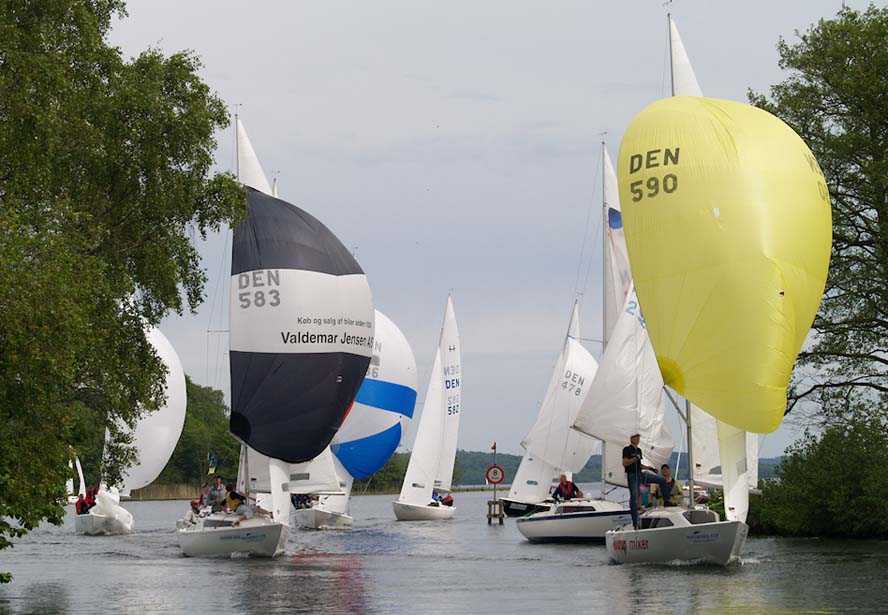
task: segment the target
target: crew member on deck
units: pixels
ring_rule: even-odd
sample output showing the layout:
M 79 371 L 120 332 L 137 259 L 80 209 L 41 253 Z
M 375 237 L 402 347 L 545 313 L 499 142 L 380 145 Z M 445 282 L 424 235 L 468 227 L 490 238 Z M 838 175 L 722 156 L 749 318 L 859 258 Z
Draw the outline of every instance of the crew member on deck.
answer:
M 650 488 L 650 492 L 652 500 L 652 505 L 663 506 L 677 506 L 681 504 L 683 497 L 683 491 L 680 483 L 671 476 L 671 467 L 667 464 L 661 465 L 661 474 L 669 486 L 668 497 L 665 501 L 663 495 L 660 491 L 658 484 L 652 484 Z
M 551 496 L 557 501 L 583 497 L 583 493 L 572 481 L 568 481 L 565 474 L 561 474 L 559 478 L 559 483 Z

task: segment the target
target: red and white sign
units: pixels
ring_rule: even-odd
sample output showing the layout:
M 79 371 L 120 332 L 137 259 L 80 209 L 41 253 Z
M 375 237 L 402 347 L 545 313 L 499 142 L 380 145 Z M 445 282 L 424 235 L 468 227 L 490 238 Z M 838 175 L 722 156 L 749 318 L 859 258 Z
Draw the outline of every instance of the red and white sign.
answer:
M 495 485 L 501 483 L 504 479 L 505 475 L 503 470 L 500 466 L 496 465 L 492 465 L 487 469 L 486 474 L 486 478 L 488 482 Z

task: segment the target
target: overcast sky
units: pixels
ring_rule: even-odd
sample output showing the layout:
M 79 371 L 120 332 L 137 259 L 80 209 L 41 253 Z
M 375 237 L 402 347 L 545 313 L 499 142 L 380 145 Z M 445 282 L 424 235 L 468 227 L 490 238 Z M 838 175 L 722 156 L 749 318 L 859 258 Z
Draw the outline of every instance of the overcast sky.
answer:
M 352 249 L 369 277 L 376 307 L 401 327 L 414 349 L 420 374 L 419 399 L 423 398 L 448 291 L 452 290 L 463 350 L 463 408 L 459 448 L 484 451 L 496 439 L 502 452 L 521 453 L 520 441 L 534 419 L 561 345 L 574 297 L 581 299 L 583 337 L 601 337 L 600 142 L 604 139 L 615 159 L 622 131 L 639 110 L 668 93 L 666 8 L 660 2 L 394 1 L 332 2 L 183 2 L 142 0 L 129 3 L 129 16 L 115 24 L 111 39 L 130 56 L 152 45 L 168 53 L 190 49 L 204 61 L 203 78 L 229 104 L 241 104 L 240 114 L 267 174 L 279 178 L 281 196 L 317 216 Z M 776 42 L 839 10 L 839 0 L 800 0 L 724 2 L 680 0 L 670 5 L 705 95 L 744 101 L 748 87 L 761 92 L 786 77 L 777 66 Z M 227 329 L 228 236 L 223 234 L 199 245 L 208 274 L 207 301 L 196 315 L 167 317 L 161 326 L 181 357 L 186 373 L 197 382 L 228 390 L 227 336 L 213 331 Z M 777 432 L 762 439 L 762 456 L 777 456 L 801 429 L 788 420 Z M 234 133 L 219 134 L 218 168 L 233 169 Z M 584 229 L 591 210 L 589 238 L 581 261 Z M 403 443 L 412 444 L 415 423 Z M 597 358 L 601 346 L 586 344 Z

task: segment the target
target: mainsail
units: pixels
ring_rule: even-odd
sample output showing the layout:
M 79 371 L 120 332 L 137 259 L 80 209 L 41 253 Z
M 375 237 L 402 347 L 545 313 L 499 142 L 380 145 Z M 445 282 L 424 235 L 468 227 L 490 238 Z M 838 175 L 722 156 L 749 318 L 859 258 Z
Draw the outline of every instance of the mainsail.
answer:
M 416 436 L 398 502 L 425 506 L 430 502 L 433 489 L 450 490 L 457 443 L 459 415 L 461 411 L 461 367 L 459 337 L 451 298 L 448 297 L 441 334 L 432 369 Z

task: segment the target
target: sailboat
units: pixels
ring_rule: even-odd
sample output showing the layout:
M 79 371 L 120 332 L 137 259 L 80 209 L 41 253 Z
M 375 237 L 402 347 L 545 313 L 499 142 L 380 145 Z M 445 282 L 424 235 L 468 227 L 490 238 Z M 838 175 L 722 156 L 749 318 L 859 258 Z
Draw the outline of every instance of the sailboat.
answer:
M 270 557 L 283 552 L 289 532 L 290 492 L 295 484 L 327 483 L 302 467 L 318 458 L 327 448 L 350 408 L 367 371 L 373 349 L 374 313 L 368 281 L 356 260 L 332 232 L 305 211 L 270 195 L 271 191 L 242 123 L 238 120 L 238 174 L 247 189 L 248 217 L 234 228 L 230 293 L 231 433 L 241 442 L 246 490 L 267 490 L 269 510 L 242 520 L 238 514 L 215 513 L 177 531 L 180 547 L 186 556 L 227 556 L 237 552 Z
M 349 502 L 354 479 L 366 479 L 381 469 L 391 457 L 400 443 L 408 422 L 413 416 L 416 399 L 417 378 L 415 358 L 406 338 L 394 322 L 377 310 L 374 350 L 368 370 L 349 415 L 332 441 L 330 448 L 340 488 L 337 492 L 319 495 L 317 500 L 308 508 L 296 508 L 295 519 L 300 526 L 313 529 L 340 528 L 351 527 L 353 520 L 349 513 Z
M 453 518 L 455 507 L 442 505 L 433 500 L 433 494 L 450 492 L 456 452 L 461 403 L 461 374 L 460 341 L 453 306 L 452 298 L 448 296 L 443 323 L 416 436 L 399 498 L 393 505 L 395 516 L 400 521 L 437 520 Z
M 690 467 L 694 467 L 694 404 L 715 419 L 727 519 L 722 522 L 714 511 L 697 508 L 666 507 L 643 514 L 637 531 L 630 526 L 607 533 L 606 541 L 611 559 L 620 563 L 685 561 L 727 564 L 738 561 L 748 530 L 744 521 L 748 505 L 749 470 L 746 431 L 765 433 L 775 430 L 782 418 L 791 368 L 813 321 L 825 284 L 831 244 L 831 212 L 822 174 L 810 150 L 789 127 L 769 113 L 736 102 L 702 98 L 697 87 L 696 96 L 680 96 L 656 102 L 637 115 L 624 136 L 620 154 L 620 189 L 626 206 L 626 238 L 644 317 L 665 383 L 686 397 Z M 669 24 L 675 82 L 687 81 L 690 65 L 671 16 Z
M 602 141 L 602 212 L 603 216 L 602 251 L 603 274 L 602 321 L 602 339 L 605 347 L 613 329 L 631 280 L 631 275 L 622 226 L 616 175 L 606 147 Z M 557 486 L 559 474 L 564 474 L 571 480 L 571 472 L 547 462 L 522 442 L 526 452 L 522 459 L 508 495 L 503 500 L 504 510 L 507 516 L 525 516 L 551 509 L 553 504 L 549 496 L 553 487 Z M 607 476 L 609 461 L 618 460 L 617 455 L 607 455 L 607 444 L 601 442 L 603 479 Z M 573 316 L 568 335 L 579 341 L 579 326 L 578 316 Z M 572 436 L 571 441 L 585 446 L 589 438 Z M 547 397 L 559 375 L 554 372 L 547 393 Z M 570 416 L 568 426 L 575 418 L 575 410 Z M 601 487 L 604 494 L 604 479 Z
M 79 534 L 94 535 L 126 534 L 133 530 L 133 515 L 120 505 L 121 496 L 128 497 L 132 490 L 144 487 L 153 482 L 162 471 L 172 455 L 183 429 L 186 409 L 186 385 L 184 372 L 177 354 L 168 339 L 155 327 L 146 334 L 148 339 L 168 370 L 166 381 L 166 402 L 162 407 L 138 420 L 132 432 L 132 445 L 137 450 L 138 460 L 133 466 L 124 471 L 120 489 L 103 485 L 96 495 L 96 504 L 86 513 L 75 516 L 75 532 Z M 79 459 L 75 459 L 81 484 L 80 490 L 84 492 L 82 471 Z

